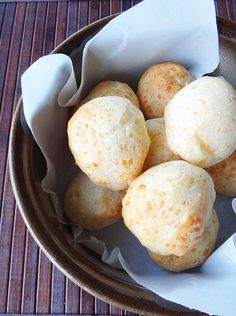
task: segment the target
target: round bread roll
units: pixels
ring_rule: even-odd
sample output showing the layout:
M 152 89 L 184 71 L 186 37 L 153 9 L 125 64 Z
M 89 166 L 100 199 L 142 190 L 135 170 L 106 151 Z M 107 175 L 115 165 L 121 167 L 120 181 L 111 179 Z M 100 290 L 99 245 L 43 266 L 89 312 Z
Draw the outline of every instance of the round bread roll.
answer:
M 74 114 L 80 106 L 95 98 L 105 96 L 118 96 L 123 97 L 128 99 L 138 108 L 140 107 L 138 99 L 136 95 L 132 89 L 130 88 L 128 84 L 122 82 L 116 81 L 104 81 L 95 86 L 95 87 L 88 95 L 87 97 L 80 101 L 78 105 L 74 106 L 72 109 L 72 114 Z
M 198 243 L 209 219 L 211 215 L 215 196 L 213 181 L 206 171 L 198 167 L 192 165 L 184 161 L 170 161 L 154 167 L 148 170 L 136 179 L 131 184 L 122 202 L 123 207 L 122 214 L 126 226 L 139 240 L 141 244 L 153 252 L 163 255 L 168 255 L 173 254 L 177 256 L 182 256 L 194 246 Z
M 155 119 L 151 119 L 146 121 L 146 123 L 148 134 L 151 140 L 151 142 L 148 153 L 146 159 L 144 163 L 144 170 L 146 170 L 156 165 L 173 160 L 180 160 L 180 157 L 171 152 L 167 144 L 166 140 L 165 129 L 164 118 L 157 118 Z
M 233 87 L 222 78 L 206 76 L 198 79 L 186 86 L 174 96 L 165 109 L 165 116 L 166 136 L 168 145 L 173 152 L 192 164 L 205 168 L 209 167 L 225 159 L 235 151 L 236 147 L 236 93 Z
M 121 216 L 121 201 L 125 194 L 125 191 L 117 191 L 115 192 L 105 188 L 100 187 L 95 184 L 83 173 L 79 173 L 74 179 L 68 189 L 65 197 L 64 206 L 66 213 L 73 223 L 79 225 L 84 228 L 90 230 L 97 230 L 110 225 L 117 221 Z
M 164 256 L 148 251 L 151 258 L 154 263 L 163 268 L 174 272 L 178 272 L 182 271 L 199 266 L 204 263 L 213 250 L 215 245 L 216 240 L 219 226 L 218 218 L 214 209 L 212 214 L 202 235 L 198 243 L 192 248 L 182 256 L 178 256 L 172 255 Z
M 141 173 L 146 156 L 149 148 L 150 142 L 143 115 L 129 100 L 121 97 L 111 97 L 107 96 L 93 99 L 79 108 L 70 120 L 68 124 L 68 132 L 69 146 L 76 162 L 83 172 L 87 174 L 93 182 L 97 184 L 115 191 L 126 189 L 133 180 Z
M 172 97 L 182 88 L 193 80 L 191 75 L 184 67 L 179 64 L 172 62 L 166 62 L 164 63 L 156 64 L 147 69 L 140 79 L 138 86 L 137 94 L 139 99 L 141 109 L 143 112 L 146 119 L 164 117 L 164 109 Z
M 217 192 L 227 196 L 235 197 L 236 195 L 236 150 L 232 155 L 225 160 L 207 169 L 207 171 L 211 176 L 214 182 L 215 188 Z

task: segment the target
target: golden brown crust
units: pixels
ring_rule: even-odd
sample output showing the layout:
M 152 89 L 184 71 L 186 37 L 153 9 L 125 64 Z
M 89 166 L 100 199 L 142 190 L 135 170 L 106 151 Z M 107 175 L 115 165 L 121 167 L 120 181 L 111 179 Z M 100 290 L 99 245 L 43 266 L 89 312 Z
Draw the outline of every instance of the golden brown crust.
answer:
M 206 169 L 213 179 L 215 187 L 215 190 L 219 193 L 223 194 L 223 195 L 235 197 L 236 195 L 236 150 L 232 155 L 225 160 L 207 169 Z
M 179 91 L 170 101 L 165 109 L 165 127 L 167 143 L 171 151 L 172 151 L 186 161 L 203 168 L 208 168 L 228 158 L 236 149 L 236 92 L 233 86 L 223 79 L 218 77 L 204 76 L 192 82 Z
M 153 262 L 159 266 L 163 268 L 174 272 L 178 272 L 195 267 L 199 266 L 204 263 L 213 250 L 215 245 L 216 240 L 219 226 L 218 218 L 214 209 L 209 220 L 209 222 L 204 231 L 198 243 L 189 250 L 186 254 L 182 256 L 170 255 L 165 256 L 149 251 L 148 252 Z
M 163 117 L 164 115 L 164 109 L 167 104 L 174 95 L 182 88 L 193 80 L 190 74 L 182 65 L 172 62 L 167 62 L 165 63 L 156 64 L 147 69 L 140 79 L 138 86 L 137 94 L 139 99 L 141 109 L 147 119 Z
M 78 225 L 89 230 L 97 230 L 112 224 L 116 221 L 121 218 L 121 209 L 122 207 L 121 202 L 123 197 L 125 193 L 124 191 L 117 191 L 115 192 L 105 188 L 100 187 L 95 184 L 83 173 L 79 173 L 72 182 L 67 191 L 64 204 L 66 213 L 73 223 Z
M 156 165 L 169 161 L 176 160 L 180 160 L 181 158 L 173 153 L 169 148 L 166 139 L 164 118 L 154 118 L 156 119 L 151 119 L 146 121 L 146 123 L 148 134 L 151 140 L 151 142 L 148 153 L 146 159 L 144 163 L 144 170 L 146 170 Z
M 115 96 L 107 96 L 93 99 L 80 107 L 70 120 L 68 124 L 68 136 L 69 146 L 76 163 L 84 173 L 86 173 L 94 183 L 108 188 L 112 190 L 120 190 L 127 189 L 130 183 L 142 172 L 143 164 L 149 148 L 150 142 L 143 115 L 128 99 Z
M 171 255 L 182 256 L 191 248 L 198 243 L 203 232 L 211 215 L 215 196 L 214 186 L 211 177 L 202 169 L 192 165 L 184 161 L 172 161 L 158 165 L 149 169 L 140 176 L 134 180 L 128 189 L 123 201 L 122 215 L 126 226 L 139 240 L 143 246 L 154 252 L 164 255 Z
M 138 108 L 140 108 L 138 99 L 136 95 L 132 89 L 125 83 L 117 81 L 103 81 L 94 87 L 94 88 L 85 98 L 80 101 L 78 105 L 74 106 L 72 109 L 71 115 L 72 115 L 77 111 L 80 106 L 84 104 L 97 97 L 110 96 L 118 96 L 123 97 L 128 99 Z

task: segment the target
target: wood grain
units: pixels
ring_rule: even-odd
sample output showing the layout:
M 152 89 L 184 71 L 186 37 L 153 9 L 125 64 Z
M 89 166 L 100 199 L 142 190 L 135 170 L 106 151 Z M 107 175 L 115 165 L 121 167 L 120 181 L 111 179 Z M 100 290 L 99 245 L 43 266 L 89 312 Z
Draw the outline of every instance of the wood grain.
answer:
M 21 313 L 35 313 L 37 278 L 38 248 L 36 244 L 27 229 L 26 234 L 25 248 L 24 257 L 24 261 L 23 280 L 22 285 L 21 308 Z M 32 49 L 33 35 L 34 37 L 35 22 L 37 7 L 37 3 L 30 3 L 32 4 L 27 4 L 25 18 L 24 28 L 22 38 L 22 42 L 17 78 L 17 97 L 14 103 L 15 105 L 20 95 L 20 76 L 28 67 L 32 61 L 31 57 Z
M 66 279 L 66 290 L 65 309 L 65 313 L 70 314 L 68 313 L 78 314 L 80 311 L 80 293 L 81 289 L 68 279 Z
M 46 257 L 40 249 L 39 252 L 39 258 L 38 262 L 37 279 L 36 300 L 36 307 L 35 309 L 36 313 L 50 313 L 51 299 L 51 277 L 52 265 L 48 259 Z
M 8 286 L 7 307 L 7 312 L 19 313 L 21 309 L 22 274 L 24 262 L 24 249 L 26 228 L 20 215 L 16 208 L 14 208 L 13 230 L 12 234 L 11 255 Z M 25 24 L 19 22 L 24 20 L 26 8 L 26 4 L 16 4 L 15 16 L 12 34 L 12 42 L 10 48 L 8 59 L 8 64 L 5 79 L 9 83 L 3 94 L 2 116 L 5 122 L 11 122 L 12 110 L 13 106 L 10 107 L 9 104 L 14 104 L 14 94 L 12 91 L 16 92 L 17 72 L 22 41 L 21 41 L 24 25 Z M 6 173 L 6 179 L 9 179 L 8 167 Z M 10 125 L 5 124 L 10 130 Z M 15 26 L 19 23 L 19 27 Z M 12 198 L 13 200 L 13 196 L 11 192 Z
M 52 269 L 52 275 L 51 294 L 51 313 L 55 314 L 60 313 L 64 313 L 65 311 L 65 277 L 53 264 Z
M 73 33 L 77 31 L 78 11 L 78 5 L 81 5 L 76 2 L 71 2 L 68 4 L 68 8 L 67 25 L 67 36 L 69 36 L 73 34 Z
M 28 230 L 27 231 L 26 236 L 25 251 L 24 266 L 23 277 L 22 290 L 21 309 L 21 313 L 28 314 L 30 313 L 34 313 L 36 308 L 36 296 L 37 282 L 38 254 L 39 250 L 37 245 L 36 244 L 33 240 Z
M 136 315 L 133 313 L 122 310 L 98 299 L 81 289 L 69 280 L 52 264 L 38 247 L 27 230 L 16 206 L 10 182 L 7 159 L 8 146 L 10 127 L 15 105 L 20 96 L 20 78 L 23 72 L 36 60 L 41 56 L 47 54 L 67 37 L 88 24 L 106 16 L 126 10 L 141 0 L 67 0 L 51 1 L 19 0 L 17 1 L 0 1 L 0 150 L 0 266 L 0 313 L 5 313 L 17 315 L 23 313 L 28 315 L 39 314 L 48 315 L 52 314 L 63 315 L 81 314 L 94 315 Z M 216 4 L 217 14 L 231 20 L 236 20 L 236 0 L 217 0 Z

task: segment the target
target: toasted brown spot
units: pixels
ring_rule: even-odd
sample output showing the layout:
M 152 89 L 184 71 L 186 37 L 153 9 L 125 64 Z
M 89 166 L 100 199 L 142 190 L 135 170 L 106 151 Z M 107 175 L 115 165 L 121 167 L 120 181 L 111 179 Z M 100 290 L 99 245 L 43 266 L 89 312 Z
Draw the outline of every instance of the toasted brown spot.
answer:
M 153 203 L 149 202 L 148 201 L 146 211 L 147 213 L 151 213 L 152 211 L 152 204 Z
M 127 160 L 122 160 L 122 165 L 125 166 L 127 165 Z
M 201 219 L 199 217 L 195 216 L 192 218 L 192 224 L 197 225 L 195 224 L 200 224 L 201 223 Z
M 139 188 L 141 189 L 145 189 L 146 187 L 146 185 L 142 184 L 140 184 Z
M 188 183 L 191 187 L 194 183 L 194 178 L 192 177 L 188 177 Z
M 209 249 L 205 249 L 203 252 L 203 255 L 206 256 L 209 252 L 210 250 Z
M 105 181 L 97 181 L 97 184 L 102 186 L 106 186 L 107 184 L 107 182 Z

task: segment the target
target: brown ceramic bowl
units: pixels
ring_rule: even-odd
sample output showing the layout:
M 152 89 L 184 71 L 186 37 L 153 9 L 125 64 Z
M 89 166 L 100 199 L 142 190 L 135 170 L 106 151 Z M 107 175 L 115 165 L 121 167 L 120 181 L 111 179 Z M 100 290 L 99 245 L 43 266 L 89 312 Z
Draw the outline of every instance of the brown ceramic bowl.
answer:
M 137 284 L 123 271 L 112 268 L 105 264 L 92 252 L 82 246 L 76 249 L 71 244 L 72 236 L 69 231 L 57 221 L 49 196 L 42 190 L 39 184 L 45 173 L 45 163 L 41 153 L 34 140 L 28 127 L 25 122 L 22 110 L 22 100 L 20 99 L 15 113 L 11 131 L 9 152 L 11 180 L 15 197 L 22 216 L 29 230 L 37 243 L 49 258 L 67 277 L 90 293 L 106 301 L 119 307 L 145 315 L 175 315 L 178 310 L 178 315 L 204 315 L 196 311 L 193 311 L 163 299 Z M 236 86 L 236 67 L 235 63 L 236 57 L 236 43 L 233 39 L 236 35 L 236 24 L 219 18 L 218 22 L 220 33 L 224 35 L 220 39 L 220 65 L 216 73 L 224 76 L 227 80 Z M 81 58 L 82 50 L 86 41 L 105 25 L 113 17 L 108 17 L 94 23 L 71 36 L 55 49 L 52 53 L 63 53 L 69 55 L 78 65 Z M 79 81 L 79 68 L 76 74 Z

